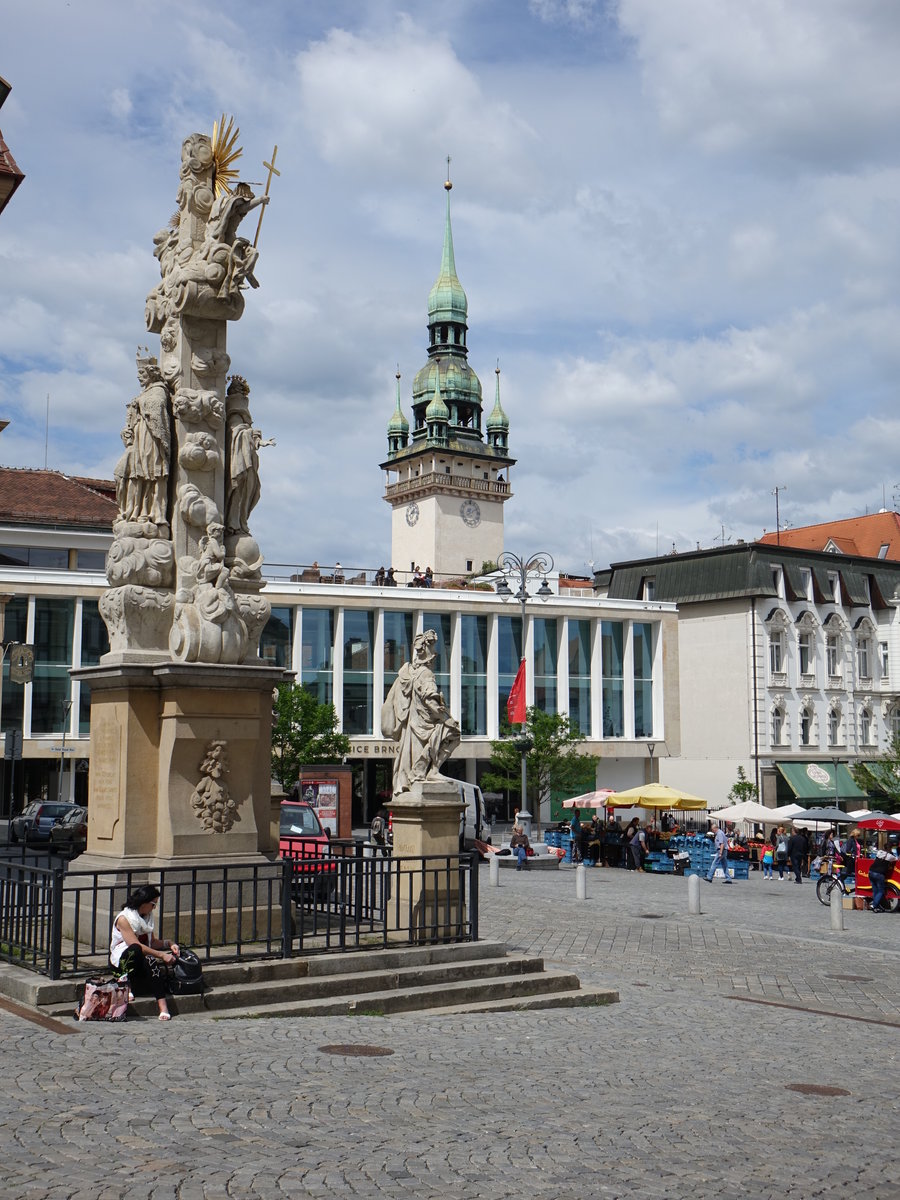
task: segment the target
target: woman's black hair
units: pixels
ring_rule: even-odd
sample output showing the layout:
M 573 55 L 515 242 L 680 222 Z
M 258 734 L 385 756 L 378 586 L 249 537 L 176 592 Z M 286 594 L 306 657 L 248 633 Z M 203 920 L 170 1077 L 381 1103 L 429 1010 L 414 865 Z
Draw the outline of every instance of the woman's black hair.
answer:
M 159 890 L 156 886 L 149 884 L 145 884 L 135 888 L 125 901 L 125 907 L 132 910 L 137 911 L 143 905 L 159 899 L 160 894 Z

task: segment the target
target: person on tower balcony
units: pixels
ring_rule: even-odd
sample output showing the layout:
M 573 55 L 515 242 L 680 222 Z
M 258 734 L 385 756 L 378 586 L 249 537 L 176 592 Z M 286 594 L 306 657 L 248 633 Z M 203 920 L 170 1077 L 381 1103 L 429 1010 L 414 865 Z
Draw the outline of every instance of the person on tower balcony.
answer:
M 433 587 L 433 575 L 432 568 L 428 566 L 425 571 L 422 586 L 429 588 Z

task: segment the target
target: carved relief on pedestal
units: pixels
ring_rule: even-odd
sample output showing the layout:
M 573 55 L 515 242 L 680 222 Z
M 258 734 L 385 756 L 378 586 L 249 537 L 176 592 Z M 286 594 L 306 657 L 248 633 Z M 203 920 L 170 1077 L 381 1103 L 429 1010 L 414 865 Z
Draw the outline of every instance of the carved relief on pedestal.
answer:
M 212 833 L 226 833 L 240 817 L 237 805 L 228 790 L 225 780 L 229 772 L 226 741 L 213 740 L 208 743 L 204 757 L 199 767 L 201 778 L 191 795 L 191 805 L 204 828 Z
M 170 588 L 174 581 L 174 555 L 171 542 L 167 540 L 125 536 L 118 536 L 111 546 L 107 556 L 107 576 L 110 584 L 114 587 L 130 584 L 156 588 Z
M 271 613 L 271 606 L 269 601 L 255 591 L 247 592 L 240 590 L 240 586 L 235 579 L 235 598 L 238 609 L 247 631 L 247 651 L 255 651 L 259 644 L 259 639 Z
M 102 594 L 98 603 L 99 610 L 109 632 L 111 653 L 135 652 L 139 656 L 167 657 L 168 644 L 175 599 L 171 591 L 147 587 L 127 585 L 110 589 Z

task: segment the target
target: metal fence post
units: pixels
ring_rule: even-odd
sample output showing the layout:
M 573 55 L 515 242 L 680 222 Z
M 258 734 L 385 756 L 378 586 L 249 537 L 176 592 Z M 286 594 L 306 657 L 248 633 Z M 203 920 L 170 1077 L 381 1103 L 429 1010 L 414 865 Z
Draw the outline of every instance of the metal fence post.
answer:
M 480 856 L 477 850 L 471 853 L 470 862 L 470 940 L 478 941 L 479 907 L 478 902 L 479 874 L 478 869 L 480 860 Z
M 282 873 L 281 922 L 282 958 L 288 958 L 292 957 L 292 896 L 293 874 L 293 861 L 289 858 L 283 858 L 282 863 Z
M 51 907 L 49 961 L 48 968 L 49 977 L 54 980 L 60 978 L 61 974 L 62 940 L 62 916 L 64 871 L 60 868 L 54 868 L 51 875 Z

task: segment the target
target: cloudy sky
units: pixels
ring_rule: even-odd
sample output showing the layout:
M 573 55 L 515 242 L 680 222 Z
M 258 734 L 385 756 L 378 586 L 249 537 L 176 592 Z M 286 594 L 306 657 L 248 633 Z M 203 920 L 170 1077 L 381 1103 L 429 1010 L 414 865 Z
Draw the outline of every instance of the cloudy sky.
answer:
M 490 406 L 498 357 L 515 466 L 505 523 L 508 550 L 550 549 L 561 567 L 575 572 L 645 554 L 756 537 L 775 526 L 775 486 L 783 521 L 798 525 L 900 505 L 898 385 L 900 373 L 900 5 L 878 0 L 389 0 L 154 0 L 4 0 L 0 71 L 13 85 L 0 126 L 27 179 L 0 219 L 0 414 L 12 422 L 0 440 L 2 463 L 111 477 L 127 402 L 136 392 L 134 350 L 146 341 L 143 298 L 159 277 L 151 239 L 174 211 L 181 139 L 227 112 L 241 125 L 242 177 L 258 183 L 276 142 L 280 169 L 260 236 L 259 288 L 228 335 L 233 369 L 248 377 L 255 421 L 278 445 L 263 452 L 263 496 L 252 525 L 269 562 L 340 561 L 372 568 L 389 559 L 390 525 L 381 472 L 398 363 L 406 415 L 413 374 L 426 360 L 425 301 L 440 264 L 447 154 L 452 156 L 454 238 L 458 271 L 469 298 L 469 354 Z

